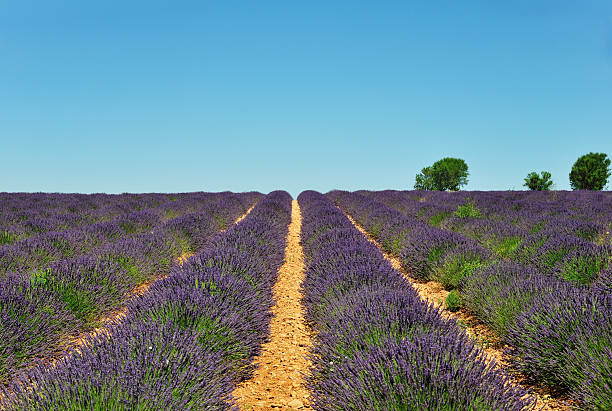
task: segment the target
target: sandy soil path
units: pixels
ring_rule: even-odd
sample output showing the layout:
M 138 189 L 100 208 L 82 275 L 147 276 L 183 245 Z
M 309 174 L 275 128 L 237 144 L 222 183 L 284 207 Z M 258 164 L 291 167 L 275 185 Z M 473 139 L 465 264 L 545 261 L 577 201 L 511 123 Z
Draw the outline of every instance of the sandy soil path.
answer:
M 441 310 L 443 316 L 447 318 L 454 318 L 465 327 L 466 332 L 479 346 L 485 353 L 489 359 L 493 359 L 506 373 L 512 377 L 512 383 L 529 390 L 537 396 L 537 403 L 536 410 L 570 410 L 569 406 L 561 400 L 552 397 L 550 391 L 545 387 L 525 383 L 523 377 L 510 371 L 508 358 L 503 353 L 504 348 L 498 336 L 485 324 L 466 309 L 462 309 L 454 313 L 445 309 L 445 300 L 449 292 L 445 290 L 441 283 L 435 281 L 419 282 L 409 276 L 402 266 L 400 260 L 384 251 L 381 245 L 349 215 L 343 212 L 351 222 L 366 238 L 376 246 L 386 259 L 390 262 L 394 269 L 401 273 L 402 275 L 417 292 L 423 301 L 432 303 Z
M 305 274 L 303 250 L 300 243 L 301 223 L 301 214 L 297 200 L 292 201 L 292 217 L 287 237 L 285 260 L 279 271 L 278 279 L 273 289 L 275 304 L 272 308 L 273 316 L 270 326 L 270 341 L 263 345 L 261 355 L 254 360 L 259 364 L 252 378 L 241 383 L 233 393 L 241 410 L 264 410 L 276 408 L 293 409 L 309 409 L 308 391 L 304 386 L 303 373 L 307 372 L 311 364 L 306 358 L 311 344 L 310 332 L 305 322 L 300 288 Z

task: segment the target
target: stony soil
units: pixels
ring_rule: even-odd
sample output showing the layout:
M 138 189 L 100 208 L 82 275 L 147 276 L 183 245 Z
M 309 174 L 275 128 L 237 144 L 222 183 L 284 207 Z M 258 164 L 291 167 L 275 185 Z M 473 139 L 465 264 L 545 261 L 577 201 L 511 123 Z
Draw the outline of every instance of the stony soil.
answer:
M 310 331 L 305 322 L 301 290 L 301 286 L 305 273 L 303 251 L 300 243 L 301 215 L 297 200 L 292 201 L 292 218 L 288 233 L 284 264 L 280 268 L 277 282 L 274 287 L 275 304 L 272 308 L 273 317 L 270 326 L 270 340 L 262 346 L 262 354 L 255 359 L 257 366 L 252 378 L 241 383 L 232 394 L 241 410 L 264 410 L 276 408 L 309 410 L 308 390 L 304 386 L 304 375 L 312 364 L 306 359 L 311 345 Z

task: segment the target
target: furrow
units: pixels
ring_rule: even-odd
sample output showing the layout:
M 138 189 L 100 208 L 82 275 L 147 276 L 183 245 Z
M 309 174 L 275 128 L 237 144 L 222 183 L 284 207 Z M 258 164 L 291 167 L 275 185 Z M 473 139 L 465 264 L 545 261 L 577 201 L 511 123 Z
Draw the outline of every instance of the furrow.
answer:
M 301 286 L 305 272 L 303 251 L 300 242 L 302 220 L 299 206 L 296 200 L 292 201 L 292 217 L 287 237 L 284 263 L 279 270 L 278 278 L 273 288 L 275 304 L 272 308 L 273 315 L 270 325 L 270 339 L 262 348 L 262 352 L 254 361 L 259 364 L 252 377 L 238 385 L 233 394 L 239 407 L 243 409 L 265 409 L 287 407 L 295 409 L 309 409 L 308 391 L 304 385 L 303 373 L 306 373 L 311 364 L 307 357 L 311 343 L 310 332 L 305 322 L 301 291 Z

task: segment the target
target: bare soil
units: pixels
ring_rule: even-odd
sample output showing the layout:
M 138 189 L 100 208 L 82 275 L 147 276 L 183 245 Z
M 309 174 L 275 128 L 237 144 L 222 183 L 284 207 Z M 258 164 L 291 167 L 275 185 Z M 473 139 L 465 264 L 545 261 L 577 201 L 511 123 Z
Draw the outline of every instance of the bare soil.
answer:
M 522 387 L 533 393 L 537 397 L 536 410 L 569 410 L 568 398 L 553 397 L 551 390 L 544 386 L 531 384 L 527 382 L 525 377 L 511 369 L 509 359 L 504 353 L 505 346 L 501 341 L 498 335 L 472 313 L 464 308 L 456 312 L 451 312 L 446 309 L 445 301 L 449 291 L 445 290 L 441 283 L 434 281 L 418 281 L 411 277 L 402 266 L 399 259 L 385 252 L 380 244 L 349 215 L 344 213 L 354 226 L 371 242 L 377 247 L 386 260 L 390 262 L 394 269 L 401 273 L 406 280 L 417 292 L 422 301 L 430 303 L 437 307 L 445 318 L 454 318 L 463 326 L 467 335 L 474 340 L 483 351 L 489 361 L 494 360 L 497 366 L 511 377 L 511 383 Z
M 292 219 L 288 231 L 284 263 L 279 270 L 278 279 L 273 289 L 275 302 L 272 308 L 273 317 L 270 326 L 270 340 L 263 345 L 261 354 L 254 361 L 259 365 L 251 378 L 240 383 L 232 394 L 241 410 L 264 410 L 277 408 L 310 410 L 309 393 L 304 384 L 304 376 L 311 364 L 307 357 L 311 343 L 311 333 L 305 322 L 301 290 L 301 286 L 305 273 L 303 250 L 300 243 L 301 225 L 301 214 L 297 200 L 292 201 Z
M 234 222 L 234 225 L 238 224 L 240 222 L 245 219 L 248 214 L 252 211 L 256 204 L 254 204 L 241 216 Z M 222 232 L 226 231 L 227 230 L 223 230 Z

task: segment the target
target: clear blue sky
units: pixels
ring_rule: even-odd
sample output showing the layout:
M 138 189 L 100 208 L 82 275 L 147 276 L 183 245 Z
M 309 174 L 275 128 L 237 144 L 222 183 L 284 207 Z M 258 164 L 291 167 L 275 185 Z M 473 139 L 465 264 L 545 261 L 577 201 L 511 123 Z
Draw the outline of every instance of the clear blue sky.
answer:
M 418 170 L 444 156 L 464 157 L 470 167 L 469 189 L 519 189 L 528 171 L 550 170 L 558 189 L 569 189 L 568 173 L 577 156 L 592 151 L 612 153 L 612 4 L 609 0 L 417 1 L 132 1 L 0 0 L 0 191 L 121 192 L 288 190 L 296 196 L 302 189 L 411 189 Z

